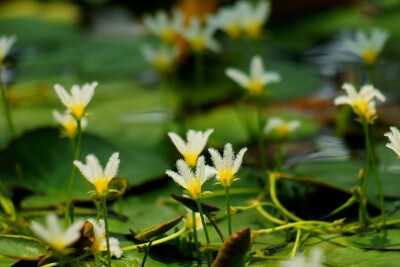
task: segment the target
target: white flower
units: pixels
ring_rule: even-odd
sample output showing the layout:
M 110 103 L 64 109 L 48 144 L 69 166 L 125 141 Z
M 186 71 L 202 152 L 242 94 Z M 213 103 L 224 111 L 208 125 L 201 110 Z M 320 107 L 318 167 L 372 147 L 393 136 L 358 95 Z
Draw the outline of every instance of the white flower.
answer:
M 98 160 L 95 156 L 91 154 L 86 157 L 86 166 L 81 162 L 77 160 L 74 161 L 74 165 L 78 168 L 84 177 L 95 186 L 97 192 L 102 195 L 107 188 L 109 183 L 116 175 L 118 171 L 119 165 L 120 163 L 119 154 L 120 153 L 116 152 L 111 155 L 109 159 L 105 169 L 103 170 Z
M 190 209 L 185 207 L 185 208 L 187 215 L 187 228 L 189 231 L 193 230 L 193 225 L 195 223 L 196 230 L 200 230 L 204 228 L 203 227 L 201 219 L 200 213 L 195 212 L 195 222 L 193 223 L 193 211 Z M 207 217 L 206 219 L 205 217 L 206 222 L 208 221 Z
M 215 167 L 215 173 L 217 174 L 216 179 L 225 187 L 229 187 L 233 181 L 238 180 L 238 178 L 235 178 L 235 175 L 241 166 L 244 153 L 247 151 L 247 148 L 242 148 L 236 156 L 234 156 L 234 152 L 230 143 L 227 143 L 224 148 L 223 156 L 221 156 L 217 150 L 212 148 L 208 149 Z
M 314 248 L 310 253 L 308 260 L 303 254 L 297 255 L 293 258 L 286 262 L 281 266 L 285 267 L 321 267 L 325 266 L 321 263 L 323 255 L 323 254 L 322 250 L 318 248 Z
M 387 32 L 379 29 L 374 29 L 371 33 L 370 38 L 368 38 L 366 33 L 360 30 L 355 34 L 355 39 L 344 39 L 344 43 L 348 48 L 349 50 L 358 55 L 362 58 L 367 65 L 371 65 L 376 64 L 377 58 L 389 36 Z
M 390 143 L 387 143 L 386 146 L 394 151 L 398 156 L 399 159 L 400 157 L 400 132 L 396 127 L 392 126 L 393 127 L 390 127 L 391 132 L 388 132 L 383 135 L 389 138 Z
M 170 176 L 174 181 L 187 190 L 193 199 L 198 199 L 201 195 L 201 188 L 204 183 L 210 178 L 214 175 L 214 170 L 210 166 L 206 166 L 205 163 L 204 156 L 200 156 L 197 161 L 196 170 L 194 174 L 191 169 L 184 160 L 181 159 L 177 161 L 176 166 L 177 164 L 178 173 L 167 169 L 166 174 Z
M 260 95 L 265 85 L 273 83 L 279 82 L 281 78 L 279 74 L 275 72 L 265 72 L 263 66 L 262 60 L 260 56 L 253 56 L 250 67 L 250 74 L 248 75 L 238 70 L 233 68 L 229 68 L 225 71 L 226 75 L 236 82 L 242 87 L 249 90 L 249 92 L 255 95 Z
M 197 53 L 201 52 L 206 49 L 209 49 L 214 52 L 218 52 L 220 49 L 220 47 L 213 37 L 216 30 L 216 28 L 209 23 L 207 23 L 207 26 L 203 28 L 201 25 L 199 18 L 195 17 L 190 20 L 189 26 L 182 29 L 181 34 L 190 45 L 193 51 Z
M 59 224 L 58 217 L 54 214 L 48 214 L 46 218 L 46 226 L 42 226 L 42 225 L 36 222 L 31 223 L 30 227 L 35 234 L 48 244 L 54 249 L 61 252 L 66 248 L 71 245 L 80 238 L 81 235 L 80 230 L 84 223 L 83 221 L 76 221 L 65 231 L 62 230 Z
M 367 122 L 372 124 L 376 117 L 376 110 L 374 97 L 383 102 L 385 101 L 385 97 L 380 91 L 376 89 L 371 85 L 364 85 L 361 89 L 359 93 L 356 90 L 353 85 L 346 83 L 341 87 L 347 92 L 347 96 L 339 96 L 334 100 L 334 104 L 337 105 L 347 104 L 351 106 L 356 114 L 361 117 L 365 118 Z
M 2 64 L 4 58 L 9 52 L 12 46 L 16 41 L 16 37 L 14 36 L 8 36 L 10 37 L 5 36 L 1 36 L 0 39 L 0 66 L 1 68 Z
M 94 240 L 92 245 L 90 249 L 94 254 L 107 250 L 105 231 L 105 223 L 103 219 L 100 219 L 97 223 L 97 221 L 92 219 L 88 219 L 88 222 L 92 223 L 94 235 Z M 121 257 L 123 252 L 120 248 L 119 242 L 117 238 L 111 237 L 109 237 L 110 251 L 111 256 L 116 256 L 114 257 L 119 258 Z
M 175 60 L 178 55 L 178 50 L 174 47 L 167 46 L 163 45 L 161 45 L 156 49 L 149 45 L 146 45 L 142 47 L 142 53 L 147 61 L 153 65 L 159 72 L 163 73 L 167 73 L 171 71 L 175 62 Z
M 215 16 L 210 17 L 209 22 L 210 23 L 216 27 L 221 29 L 227 33 L 231 38 L 237 38 L 240 36 L 241 30 L 241 14 L 239 13 L 237 8 L 221 8 Z
M 61 113 L 56 110 L 53 110 L 53 116 L 56 121 L 62 125 L 63 129 L 63 135 L 64 133 L 66 137 L 73 138 L 76 136 L 77 132 L 78 125 L 76 120 L 73 116 L 68 113 L 61 114 Z M 87 124 L 87 119 L 82 117 L 81 122 L 81 129 L 82 129 L 86 128 Z
M 260 0 L 256 6 L 254 6 L 248 1 L 238 1 L 235 7 L 237 9 L 236 13 L 240 14 L 241 22 L 241 27 L 246 33 L 249 37 L 253 38 L 257 37 L 261 34 L 262 28 L 264 24 L 268 18 L 270 11 L 270 1 Z
M 94 92 L 95 88 L 98 84 L 97 82 L 94 82 L 90 84 L 84 84 L 81 89 L 78 85 L 73 85 L 71 91 L 71 95 L 67 93 L 67 91 L 61 85 L 57 84 L 55 86 L 55 90 L 62 102 L 68 109 L 71 114 L 78 120 L 82 119 L 85 114 L 85 109 L 92 97 Z
M 189 130 L 186 135 L 187 137 L 187 143 L 179 136 L 173 132 L 169 132 L 168 134 L 177 149 L 183 156 L 186 162 L 193 168 L 196 164 L 197 159 L 201 152 L 204 148 L 210 135 L 213 131 L 213 129 L 209 129 L 204 132 L 199 131 Z
M 166 12 L 161 10 L 156 13 L 153 17 L 149 15 L 145 16 L 143 22 L 150 32 L 154 34 L 162 40 L 167 43 L 173 42 L 176 35 L 181 31 L 183 23 L 183 16 L 182 12 L 176 9 L 172 13 L 171 19 Z
M 264 129 L 264 133 L 268 135 L 269 134 L 273 132 L 275 132 L 279 138 L 286 138 L 289 134 L 297 129 L 300 125 L 300 121 L 296 120 L 289 121 L 285 121 L 280 118 L 276 117 L 271 117 L 267 122 Z

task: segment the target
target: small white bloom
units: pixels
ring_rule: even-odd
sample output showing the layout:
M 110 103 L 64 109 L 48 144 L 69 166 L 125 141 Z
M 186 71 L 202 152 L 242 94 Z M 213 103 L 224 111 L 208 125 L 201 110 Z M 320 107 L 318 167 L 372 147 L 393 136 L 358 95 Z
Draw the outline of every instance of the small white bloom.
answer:
M 2 62 L 4 58 L 9 52 L 12 46 L 16 41 L 16 37 L 14 36 L 8 36 L 10 37 L 5 36 L 1 36 L 0 39 L 0 67 L 2 66 Z
M 265 85 L 273 83 L 279 82 L 281 78 L 279 74 L 275 72 L 265 72 L 263 66 L 262 60 L 260 56 L 253 56 L 250 67 L 250 74 L 248 75 L 234 68 L 229 68 L 225 70 L 226 75 L 236 82 L 242 87 L 249 90 L 249 92 L 255 95 L 260 95 Z
M 93 227 L 94 237 L 95 238 L 92 245 L 90 249 L 94 254 L 107 250 L 106 238 L 105 231 L 105 223 L 103 219 L 100 219 L 97 223 L 97 221 L 92 219 L 88 219 L 88 223 L 89 221 L 91 223 Z M 120 248 L 119 242 L 117 238 L 111 237 L 109 237 L 110 248 L 110 252 L 111 256 L 116 256 L 114 257 L 119 258 L 121 257 L 123 252 Z
M 55 86 L 55 90 L 62 102 L 68 109 L 71 114 L 78 120 L 82 119 L 85 114 L 85 109 L 92 97 L 94 93 L 95 87 L 99 84 L 96 82 L 92 82 L 94 83 L 88 84 L 89 83 L 84 84 L 81 89 L 78 85 L 73 85 L 71 91 L 71 96 L 61 85 L 57 84 Z
M 267 122 L 264 128 L 264 133 L 268 135 L 272 133 L 273 132 L 275 132 L 279 138 L 286 138 L 289 134 L 297 129 L 300 125 L 300 121 L 296 120 L 289 121 L 285 121 L 280 118 L 276 117 L 271 117 Z
M 63 129 L 63 135 L 64 133 L 66 137 L 73 138 L 76 136 L 77 132 L 78 125 L 76 120 L 70 113 L 66 113 L 62 114 L 56 110 L 53 110 L 53 116 L 56 121 L 62 125 Z M 81 121 L 81 125 L 82 131 L 85 127 L 86 129 L 87 123 L 88 123 L 86 118 L 82 118 Z
M 399 159 L 400 157 L 400 132 L 396 127 L 392 126 L 393 127 L 390 127 L 391 132 L 388 132 L 383 135 L 385 136 L 389 139 L 390 143 L 387 143 L 386 146 L 394 151 L 398 156 Z
M 347 92 L 347 96 L 339 96 L 335 98 L 334 103 L 336 105 L 340 105 L 347 104 L 351 106 L 356 114 L 361 117 L 365 118 L 367 122 L 372 124 L 376 117 L 376 104 L 373 98 L 376 98 L 382 102 L 386 101 L 385 100 L 385 96 L 377 89 L 376 89 L 371 85 L 364 85 L 361 89 L 359 93 L 356 90 L 353 85 L 346 83 L 341 87 Z
M 71 245 L 80 238 L 81 235 L 80 230 L 85 223 L 82 221 L 76 221 L 65 231 L 62 230 L 59 224 L 58 217 L 54 214 L 48 214 L 46 218 L 46 226 L 42 226 L 42 225 L 36 222 L 31 223 L 30 227 L 35 234 L 36 235 L 48 244 L 54 249 L 61 252 L 66 248 Z
M 174 63 L 179 51 L 174 47 L 169 46 L 161 45 L 156 49 L 149 45 L 146 45 L 141 48 L 142 53 L 147 61 L 153 65 L 159 72 L 164 73 L 170 72 L 173 68 Z
M 205 165 L 205 161 L 204 156 L 200 156 L 197 161 L 196 170 L 194 174 L 191 169 L 184 160 L 181 159 L 177 161 L 176 166 L 177 164 L 178 173 L 170 170 L 166 170 L 166 174 L 171 177 L 174 181 L 187 190 L 193 199 L 197 199 L 201 194 L 201 188 L 204 183 L 213 176 L 215 171 L 212 167 Z
M 201 213 L 195 212 L 195 222 L 193 222 L 193 211 L 190 209 L 185 207 L 185 208 L 187 215 L 187 229 L 190 231 L 194 230 L 193 229 L 193 224 L 195 224 L 196 229 L 199 230 L 203 229 L 203 227 L 200 214 Z M 206 223 L 208 221 L 207 216 L 205 219 Z
M 241 14 L 237 11 L 240 11 L 236 8 L 221 8 L 215 16 L 210 17 L 209 22 L 209 23 L 217 28 L 219 28 L 226 32 L 231 38 L 237 38 L 240 36 L 241 30 Z
M 214 164 L 216 176 L 216 179 L 225 187 L 229 187 L 233 182 L 239 178 L 235 178 L 235 175 L 241 166 L 244 153 L 247 151 L 247 148 L 242 148 L 239 152 L 235 158 L 234 152 L 230 143 L 227 143 L 224 148 L 223 156 L 221 156 L 217 150 L 212 148 L 208 149 Z
M 241 27 L 246 33 L 249 37 L 254 38 L 260 36 L 263 26 L 268 18 L 270 11 L 270 1 L 260 0 L 256 6 L 254 6 L 248 1 L 240 1 L 235 5 L 236 11 L 241 17 Z
M 183 26 L 183 15 L 181 11 L 176 8 L 172 13 L 171 19 L 166 12 L 161 10 L 156 13 L 153 17 L 149 15 L 145 16 L 143 21 L 148 30 L 155 35 L 165 42 L 169 43 L 173 42 L 175 37 L 181 30 Z
M 195 17 L 190 20 L 189 26 L 182 29 L 181 34 L 190 45 L 190 46 L 194 52 L 199 53 L 206 49 L 209 49 L 214 52 L 219 52 L 220 48 L 219 44 L 217 42 L 213 37 L 214 33 L 215 33 L 216 29 L 211 23 L 207 23 L 207 27 L 202 27 L 199 18 Z
M 348 48 L 352 52 L 360 56 L 364 61 L 367 65 L 371 65 L 376 64 L 377 58 L 389 36 L 388 32 L 378 29 L 373 29 L 369 39 L 365 32 L 360 30 L 355 34 L 355 39 L 344 39 L 344 43 Z
M 209 137 L 214 130 L 213 129 L 209 129 L 204 132 L 200 131 L 189 130 L 186 135 L 187 137 L 187 144 L 180 136 L 173 132 L 169 132 L 168 134 L 177 149 L 183 156 L 185 160 L 191 167 L 195 166 L 198 157 L 204 148 L 206 144 Z
M 78 168 L 84 177 L 95 186 L 96 190 L 101 196 L 108 187 L 109 182 L 115 177 L 118 171 L 119 165 L 120 163 L 119 154 L 120 153 L 116 152 L 111 155 L 109 159 L 105 169 L 103 170 L 98 160 L 95 156 L 91 154 L 86 157 L 86 166 L 81 162 L 77 160 L 74 161 L 74 165 Z
M 308 259 L 302 254 L 296 256 L 288 261 L 285 262 L 281 265 L 284 267 L 321 267 L 325 266 L 321 263 L 323 255 L 323 254 L 322 250 L 318 248 L 314 248 L 310 253 Z

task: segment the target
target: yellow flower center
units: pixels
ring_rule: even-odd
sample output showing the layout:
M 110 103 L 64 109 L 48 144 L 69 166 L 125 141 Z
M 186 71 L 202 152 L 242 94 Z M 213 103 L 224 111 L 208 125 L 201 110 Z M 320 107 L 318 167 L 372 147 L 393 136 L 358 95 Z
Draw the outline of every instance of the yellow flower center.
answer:
M 261 81 L 256 79 L 253 79 L 248 83 L 247 88 L 250 92 L 251 93 L 255 95 L 258 95 L 262 93 L 263 87 L 264 87 L 262 82 Z
M 196 153 L 189 153 L 191 154 L 187 154 L 183 155 L 186 162 L 189 166 L 194 167 L 196 166 L 198 155 L 198 153 L 194 154 Z
M 157 70 L 162 73 L 168 72 L 170 68 L 170 66 L 169 62 L 162 57 L 157 57 L 154 62 L 154 65 Z
M 77 132 L 77 125 L 76 121 L 67 121 L 69 122 L 64 122 L 62 125 L 64 129 L 65 134 L 70 138 L 76 137 L 75 136 Z
M 83 104 L 78 103 L 70 106 L 71 114 L 78 120 L 82 119 L 83 116 L 85 111 L 85 105 Z
M 99 238 L 95 240 L 90 249 L 93 254 L 97 254 L 98 253 L 106 250 L 106 248 L 102 246 L 102 238 Z
M 160 33 L 160 37 L 163 42 L 168 43 L 172 43 L 176 34 L 173 28 L 169 27 L 167 27 Z
M 193 223 L 193 215 L 191 214 L 192 216 L 187 216 L 187 229 L 193 229 L 194 223 L 196 228 L 201 226 L 202 225 L 201 218 L 199 216 L 195 215 L 195 222 Z
M 231 38 L 235 39 L 239 37 L 240 35 L 240 29 L 238 25 L 236 24 L 232 24 L 230 25 L 226 28 L 227 35 L 228 34 Z
M 362 53 L 362 57 L 366 65 L 372 65 L 376 63 L 377 58 L 378 54 L 377 50 L 373 49 L 367 49 Z
M 361 117 L 364 117 L 368 123 L 371 123 L 376 119 L 375 112 L 368 107 L 368 102 L 364 100 L 360 100 L 352 103 L 353 109 L 356 114 Z
M 190 41 L 190 44 L 192 48 L 195 52 L 200 52 L 204 50 L 205 46 L 205 41 L 203 37 L 202 36 L 198 36 L 196 37 Z
M 261 24 L 257 22 L 253 22 L 249 24 L 248 24 L 245 29 L 247 35 L 251 38 L 256 38 L 260 36 L 262 27 L 262 24 Z
M 283 138 L 287 137 L 289 135 L 290 131 L 290 129 L 288 125 L 287 124 L 283 124 L 285 125 L 282 125 L 276 128 L 276 130 L 278 137 Z
M 197 199 L 199 196 L 201 192 L 201 190 L 202 184 L 195 178 L 192 182 L 188 184 L 186 189 L 188 190 L 193 199 Z
M 217 171 L 217 174 L 221 183 L 224 187 L 228 187 L 232 184 L 235 173 L 231 170 L 224 170 L 222 171 Z
M 58 238 L 54 240 L 51 245 L 52 245 L 53 248 L 58 251 L 63 251 L 65 248 L 65 240 L 62 238 Z
M 108 187 L 108 183 L 110 182 L 106 179 L 102 178 L 97 178 L 93 180 L 93 183 L 95 187 L 97 192 L 98 192 L 101 196 L 104 192 Z

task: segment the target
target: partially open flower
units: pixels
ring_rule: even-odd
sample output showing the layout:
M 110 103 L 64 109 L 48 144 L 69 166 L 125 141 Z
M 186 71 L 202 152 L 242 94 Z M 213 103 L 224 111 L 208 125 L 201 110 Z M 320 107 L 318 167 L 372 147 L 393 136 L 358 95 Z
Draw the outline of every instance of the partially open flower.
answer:
M 32 222 L 30 227 L 35 234 L 49 245 L 54 249 L 59 252 L 63 252 L 67 247 L 71 245 L 80 238 L 81 235 L 80 230 L 85 223 L 82 221 L 77 221 L 70 225 L 68 229 L 65 231 L 61 229 L 57 216 L 54 214 L 48 214 L 46 218 L 46 227 L 36 222 Z
M 250 67 L 250 74 L 248 75 L 234 68 L 229 68 L 225 70 L 226 75 L 236 82 L 242 87 L 248 90 L 251 94 L 256 95 L 260 95 L 265 85 L 272 83 L 280 82 L 280 75 L 275 72 L 265 72 L 263 66 L 262 60 L 260 56 L 253 56 Z
M 155 35 L 160 38 L 163 42 L 168 43 L 173 42 L 176 36 L 181 29 L 183 24 L 183 16 L 182 12 L 177 9 L 172 12 L 172 17 L 169 17 L 165 11 L 158 11 L 154 16 L 146 15 L 143 21 L 148 30 Z
M 62 102 L 68 109 L 71 114 L 78 120 L 81 120 L 85 114 L 85 108 L 89 103 L 93 95 L 95 88 L 98 84 L 97 82 L 94 82 L 90 84 L 84 84 L 81 89 L 78 85 L 73 85 L 71 91 L 71 96 L 61 85 L 57 84 L 55 86 L 55 90 Z
M 269 134 L 275 133 L 277 137 L 282 139 L 287 138 L 290 134 L 292 132 L 296 130 L 300 125 L 300 121 L 296 120 L 289 121 L 285 121 L 280 118 L 276 117 L 271 117 L 267 122 L 264 129 L 264 133 L 268 135 Z
M 363 31 L 360 30 L 356 32 L 355 39 L 345 39 L 344 42 L 348 49 L 362 58 L 366 65 L 372 65 L 376 63 L 378 56 L 382 49 L 385 43 L 389 36 L 387 32 L 379 29 L 374 29 L 371 33 L 370 37 L 368 38 L 367 34 Z
M 371 85 L 364 85 L 358 93 L 352 84 L 345 83 L 342 88 L 347 92 L 347 96 L 338 96 L 334 101 L 335 105 L 347 104 L 351 106 L 356 114 L 361 118 L 365 118 L 366 122 L 372 124 L 377 117 L 376 112 L 376 105 L 374 97 L 383 102 L 385 101 L 385 97 L 380 91 L 376 89 Z
M 176 48 L 168 46 L 162 45 L 155 49 L 151 46 L 150 45 L 146 45 L 142 47 L 142 53 L 147 61 L 152 64 L 155 68 L 155 69 L 161 73 L 168 73 L 172 71 L 173 70 L 173 66 L 177 57 L 179 52 Z
M 259 37 L 262 31 L 262 28 L 268 18 L 270 11 L 270 3 L 264 0 L 260 0 L 255 7 L 251 2 L 247 1 L 238 1 L 235 7 L 240 15 L 241 26 L 242 28 L 250 38 L 254 38 Z
M 187 190 L 193 199 L 198 199 L 202 194 L 202 185 L 209 179 L 214 175 L 214 170 L 209 166 L 205 165 L 205 161 L 204 156 L 200 156 L 197 161 L 197 164 L 195 173 L 192 172 L 191 168 L 187 165 L 185 161 L 181 159 L 177 161 L 177 165 L 178 173 L 170 170 L 166 171 L 166 174 L 170 176 L 174 181 Z
M 191 231 L 193 230 L 193 226 L 195 226 L 197 230 L 199 230 L 203 229 L 203 225 L 202 225 L 200 213 L 196 212 L 195 215 L 195 221 L 193 221 L 193 212 L 192 210 L 185 207 L 185 209 L 187 213 L 187 228 L 190 232 Z M 208 219 L 206 218 L 205 218 L 206 220 Z
M 78 168 L 84 177 L 95 186 L 96 190 L 99 195 L 104 195 L 108 188 L 109 183 L 116 175 L 118 171 L 119 165 L 120 164 L 119 153 L 115 151 L 109 159 L 105 169 L 103 170 L 98 160 L 95 156 L 91 154 L 86 157 L 86 166 L 81 162 L 77 160 L 74 161 L 74 165 Z
M 198 157 L 204 148 L 210 135 L 213 131 L 213 129 L 209 129 L 204 132 L 199 131 L 189 130 L 186 135 L 187 135 L 187 143 L 179 136 L 173 132 L 169 132 L 168 134 L 177 149 L 182 155 L 189 166 L 194 167 L 198 158 Z
M 390 127 L 391 132 L 389 132 L 385 133 L 385 136 L 389 139 L 390 143 L 387 143 L 386 146 L 391 149 L 397 154 L 399 159 L 400 159 L 400 132 L 396 127 L 392 126 L 393 127 Z
M 100 252 L 108 250 L 107 249 L 105 231 L 105 223 L 103 219 L 101 219 L 98 221 L 92 219 L 88 219 L 88 222 L 92 225 L 93 229 L 94 236 L 93 240 L 90 240 L 93 242 L 90 248 L 90 249 L 94 255 Z M 116 256 L 114 257 L 119 258 L 121 257 L 123 252 L 120 248 L 119 242 L 117 238 L 111 237 L 109 238 L 110 248 L 110 252 L 111 256 Z
M 235 175 L 241 166 L 244 153 L 247 151 L 247 148 L 242 148 L 239 152 L 235 158 L 234 152 L 230 143 L 226 144 L 224 149 L 223 156 L 219 154 L 220 153 L 216 150 L 210 147 L 209 151 L 215 167 L 216 178 L 221 185 L 225 187 L 228 187 L 236 180 L 239 178 L 235 178 Z
M 55 110 L 53 110 L 53 116 L 57 122 L 59 122 L 62 126 L 63 127 L 62 134 L 68 137 L 69 138 L 73 138 L 76 136 L 77 132 L 78 125 L 76 120 L 73 116 L 68 113 L 61 114 L 61 113 Z M 87 120 L 86 118 L 82 118 L 80 124 L 81 122 L 81 127 L 82 129 L 86 128 L 87 124 Z
M 214 33 L 215 33 L 216 29 L 211 23 L 208 23 L 206 27 L 202 27 L 199 18 L 195 17 L 190 20 L 189 26 L 182 29 L 181 34 L 189 44 L 192 50 L 196 53 L 200 53 L 206 49 L 208 49 L 214 52 L 219 52 L 220 48 L 219 44 L 217 42 L 213 37 Z
M 16 41 L 16 37 L 14 36 L 8 36 L 10 37 L 5 36 L 1 36 L 0 39 L 0 69 L 2 66 L 3 60 L 4 58 L 9 52 L 12 46 L 15 42 Z

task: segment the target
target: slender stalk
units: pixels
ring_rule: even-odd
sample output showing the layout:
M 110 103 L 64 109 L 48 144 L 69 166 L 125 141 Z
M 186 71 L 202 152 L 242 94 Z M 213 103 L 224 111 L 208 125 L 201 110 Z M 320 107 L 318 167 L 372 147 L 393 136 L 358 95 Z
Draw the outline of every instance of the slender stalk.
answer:
M 295 241 L 290 257 L 291 256 L 292 259 L 295 255 L 300 243 L 301 229 L 299 228 L 298 227 Z
M 330 217 L 347 208 L 348 207 L 349 207 L 356 203 L 356 200 L 354 196 L 352 196 L 343 204 L 334 210 L 323 217 L 321 218 L 326 218 Z
M 74 182 L 76 174 L 76 166 L 72 164 L 72 168 L 68 186 L 67 193 L 65 216 L 65 227 L 68 227 L 71 221 L 72 223 L 74 215 L 70 213 L 70 205 L 72 192 L 74 184 Z M 81 147 L 82 139 L 82 135 L 81 120 L 77 120 L 77 124 L 78 140 L 77 146 L 75 147 L 75 151 L 73 151 L 74 155 L 74 160 L 78 160 L 79 158 Z
M 259 153 L 262 171 L 266 169 L 265 163 L 264 146 L 264 142 L 263 123 L 262 112 L 261 99 L 262 98 L 258 97 L 256 103 L 257 101 L 257 107 L 258 127 L 258 143 Z
M 286 222 L 275 217 L 270 214 L 264 209 L 260 206 L 257 206 L 256 209 L 261 215 L 270 221 L 275 223 L 278 224 L 282 225 L 286 223 Z
M 364 128 L 367 150 L 368 157 L 370 161 L 378 189 L 381 207 L 382 217 L 383 221 L 383 225 L 385 225 L 386 217 L 386 209 L 385 205 L 383 192 L 382 185 L 379 173 L 377 169 L 376 163 L 371 142 L 371 136 L 370 136 L 368 124 L 365 121 L 363 124 Z
M 336 224 L 335 222 L 331 223 L 326 222 L 322 221 L 299 221 L 301 222 L 296 222 L 290 223 L 272 228 L 266 229 L 262 229 L 251 232 L 256 235 L 265 234 L 269 234 L 278 231 L 295 227 L 298 227 L 304 225 L 312 225 L 329 226 L 333 226 Z
M 197 235 L 196 222 L 196 214 L 193 210 L 192 212 L 192 217 L 193 231 L 193 235 L 195 244 L 196 256 L 198 252 L 199 251 L 199 247 Z
M 142 261 L 141 267 L 144 267 L 145 265 L 146 260 L 148 255 L 150 251 L 151 245 L 153 241 L 154 240 L 151 240 L 148 245 L 147 247 L 146 245 L 145 253 L 144 257 Z
M 207 228 L 205 222 L 201 205 L 200 201 L 201 200 L 197 198 L 196 201 L 200 215 L 202 223 L 203 228 L 205 235 L 207 243 L 208 244 L 210 244 L 210 241 Z M 207 257 L 207 262 L 209 267 L 211 266 L 212 260 L 212 255 L 208 253 L 206 259 Z
M 374 86 L 376 86 L 376 81 L 375 68 L 375 64 L 367 66 L 369 82 Z
M 272 200 L 279 210 L 287 216 L 295 221 L 303 221 L 302 219 L 296 216 L 287 210 L 279 201 L 276 194 L 276 179 L 274 174 L 270 174 L 270 192 L 271 198 Z
M 229 191 L 229 186 L 227 186 L 225 187 L 226 197 L 226 204 L 228 220 L 228 229 L 229 237 L 232 233 L 231 218 L 230 206 Z
M 1 71 L 2 69 L 0 67 L 0 75 L 1 91 L 4 108 L 5 113 L 7 121 L 11 136 L 14 137 L 16 134 L 15 128 L 12 120 L 11 113 L 8 100 L 7 98 L 5 85 L 1 77 Z
M 207 214 L 205 214 L 208 219 L 211 223 L 220 237 L 221 241 L 224 242 L 224 237 L 221 231 L 215 222 L 213 218 Z
M 106 201 L 106 196 L 102 196 L 101 198 L 103 213 L 103 217 L 105 224 L 105 228 L 106 244 L 108 261 L 107 267 L 111 267 L 111 257 L 110 248 L 109 237 L 108 220 L 107 208 Z

